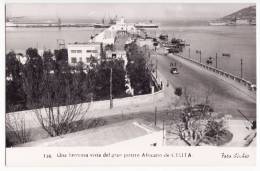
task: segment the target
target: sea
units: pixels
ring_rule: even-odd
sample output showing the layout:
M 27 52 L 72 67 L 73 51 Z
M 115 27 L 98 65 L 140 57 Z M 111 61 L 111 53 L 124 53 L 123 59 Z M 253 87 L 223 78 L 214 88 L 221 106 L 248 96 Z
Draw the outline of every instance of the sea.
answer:
M 213 58 L 212 66 L 215 66 L 215 59 L 217 54 L 217 67 L 223 70 L 231 73 L 240 77 L 242 68 L 242 77 L 256 84 L 256 26 L 249 25 L 233 26 L 209 26 L 205 23 L 196 24 L 195 22 L 187 24 L 173 23 L 162 24 L 156 29 L 150 29 L 146 31 L 158 37 L 162 33 L 168 34 L 170 39 L 174 37 L 182 39 L 190 46 L 186 46 L 181 54 L 185 56 L 200 61 L 200 54 L 195 52 L 201 51 L 201 60 L 204 64 L 210 56 Z M 25 52 L 26 49 L 30 47 L 41 49 L 57 49 L 58 45 L 57 41 L 62 38 L 66 43 L 81 42 L 86 42 L 94 35 L 99 33 L 104 30 L 90 27 L 68 27 L 60 28 L 50 27 L 48 28 L 6 28 L 6 53 L 13 49 L 16 52 Z M 230 54 L 230 56 L 223 56 L 223 54 Z M 242 60 L 242 66 L 241 63 L 241 58 Z

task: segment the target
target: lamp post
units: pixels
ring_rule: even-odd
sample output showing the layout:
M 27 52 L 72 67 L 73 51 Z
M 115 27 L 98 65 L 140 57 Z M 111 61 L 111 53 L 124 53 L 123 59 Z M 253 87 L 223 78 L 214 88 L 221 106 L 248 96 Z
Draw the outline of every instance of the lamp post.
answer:
M 112 90 L 112 75 L 113 71 L 111 66 L 110 71 L 110 109 L 114 108 L 113 107 L 113 103 Z
M 200 54 L 199 59 L 200 64 L 201 62 L 201 50 L 196 50 L 196 53 L 199 54 Z
M 216 60 L 216 69 L 217 67 L 217 57 L 218 57 L 216 52 L 216 58 L 215 56 Z
M 157 78 L 157 71 L 158 67 L 157 69 L 158 62 L 157 55 L 156 57 L 156 80 Z
M 241 67 L 240 76 L 242 79 L 243 75 L 243 59 L 241 59 Z

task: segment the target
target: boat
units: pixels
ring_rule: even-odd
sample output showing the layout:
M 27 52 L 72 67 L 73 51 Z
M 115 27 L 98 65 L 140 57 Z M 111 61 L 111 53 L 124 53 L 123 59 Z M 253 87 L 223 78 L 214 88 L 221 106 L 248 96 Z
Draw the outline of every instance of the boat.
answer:
M 231 55 L 228 53 L 222 53 L 222 56 L 230 57 Z
M 160 40 L 167 41 L 168 39 L 168 35 L 166 34 L 160 34 L 159 37 Z
M 6 25 L 4 26 L 9 27 L 17 27 L 17 24 L 16 24 L 12 22 L 6 22 Z
M 107 24 L 105 24 L 97 23 L 92 26 L 95 28 L 109 28 L 111 26 Z
M 95 28 L 108 28 L 112 25 L 116 24 L 117 17 L 113 18 L 115 19 L 110 19 L 109 23 L 106 24 L 105 21 L 104 17 L 102 20 L 102 23 L 96 23 L 92 26 Z
M 227 26 L 225 25 L 229 24 L 224 21 L 213 21 L 209 22 L 209 25 L 212 26 Z
M 133 25 L 137 28 L 156 28 L 160 27 L 156 24 L 152 23 L 152 21 L 151 19 L 149 23 L 138 23 Z

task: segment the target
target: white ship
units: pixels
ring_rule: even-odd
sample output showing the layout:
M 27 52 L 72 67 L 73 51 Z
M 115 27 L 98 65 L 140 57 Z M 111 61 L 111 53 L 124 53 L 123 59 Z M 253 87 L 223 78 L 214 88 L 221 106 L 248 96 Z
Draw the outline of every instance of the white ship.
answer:
M 6 27 L 17 27 L 17 24 L 16 24 L 12 22 L 6 22 Z
M 213 21 L 208 23 L 210 24 L 208 25 L 213 26 L 225 26 L 229 24 L 223 21 Z

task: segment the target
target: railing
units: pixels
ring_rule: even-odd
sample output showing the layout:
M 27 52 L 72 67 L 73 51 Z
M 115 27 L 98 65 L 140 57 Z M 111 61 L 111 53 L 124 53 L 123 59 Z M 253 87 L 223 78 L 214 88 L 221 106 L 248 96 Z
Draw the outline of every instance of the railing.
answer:
M 201 67 L 213 72 L 222 76 L 228 78 L 237 82 L 245 86 L 250 90 L 252 91 L 256 91 L 256 85 L 249 81 L 234 75 L 230 73 L 224 71 L 220 69 L 209 66 L 201 63 L 197 61 L 193 60 L 189 58 L 184 57 L 180 55 L 175 54 L 175 55 L 191 62 L 200 66 L 201 66 Z

